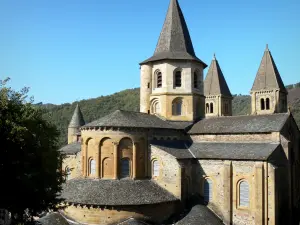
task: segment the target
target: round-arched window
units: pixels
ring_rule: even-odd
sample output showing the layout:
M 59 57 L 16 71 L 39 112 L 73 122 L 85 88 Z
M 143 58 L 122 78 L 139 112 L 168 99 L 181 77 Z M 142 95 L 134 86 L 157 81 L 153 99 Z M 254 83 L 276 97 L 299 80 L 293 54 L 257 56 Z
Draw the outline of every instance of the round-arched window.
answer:
M 121 178 L 129 178 L 130 176 L 130 160 L 127 158 L 125 158 L 121 160 Z

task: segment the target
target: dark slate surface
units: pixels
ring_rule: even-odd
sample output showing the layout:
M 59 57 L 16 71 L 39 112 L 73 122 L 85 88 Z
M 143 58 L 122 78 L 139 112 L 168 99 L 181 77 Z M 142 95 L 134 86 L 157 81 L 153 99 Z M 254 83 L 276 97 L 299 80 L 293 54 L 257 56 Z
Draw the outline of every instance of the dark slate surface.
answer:
M 261 115 L 239 116 L 222 117 L 214 118 L 207 118 L 199 121 L 189 130 L 188 134 L 224 134 L 247 133 L 260 133 L 273 132 L 280 131 L 287 120 L 290 114 L 286 113 L 284 114 Z
M 176 225 L 223 225 L 222 221 L 210 210 L 205 206 L 203 205 L 195 205 L 191 210 L 183 219 L 176 223 Z
M 185 130 L 189 128 L 194 124 L 193 122 L 183 121 L 168 121 L 168 123 L 170 123 L 172 127 L 179 129 L 181 129 Z
M 51 213 L 47 215 L 46 216 L 41 218 L 37 221 L 36 225 L 69 225 L 69 224 L 65 218 L 61 215 L 60 214 L 55 212 L 56 213 Z
M 82 113 L 78 104 L 77 105 L 74 112 L 71 120 L 69 124 L 69 128 L 78 128 L 84 125 L 85 123 Z
M 188 149 L 188 147 L 191 145 L 186 141 L 172 141 L 158 140 L 154 140 L 149 143 L 153 146 L 158 148 L 168 153 L 176 158 L 180 159 L 189 158 L 194 158 Z
M 84 127 L 127 127 L 148 128 L 155 128 L 176 129 L 184 129 L 177 124 L 170 123 L 172 122 L 165 121 L 154 115 L 146 114 L 147 113 L 133 112 L 120 110 L 116 110 L 116 111 L 110 114 L 90 123 L 85 125 Z
M 158 41 L 154 55 L 150 58 L 141 63 L 142 64 L 155 61 L 166 59 L 176 59 L 193 60 L 197 61 L 201 63 L 206 67 L 207 65 L 200 60 L 200 59 L 196 57 L 193 46 L 188 29 L 187 25 L 184 18 L 182 11 L 177 0 L 171 0 L 165 21 Z
M 265 51 L 259 68 L 253 85 L 251 90 L 254 91 L 266 90 L 275 89 L 279 89 L 284 92 L 287 92 L 280 75 L 271 53 L 268 48 L 268 46 L 267 46 Z
M 81 151 L 81 143 L 77 142 L 73 143 L 67 145 L 63 147 L 58 151 L 60 151 L 64 154 L 69 155 L 75 155 L 79 152 Z
M 93 205 L 111 206 L 126 205 L 142 205 L 159 203 L 166 202 L 177 201 L 178 199 L 170 193 L 165 190 L 159 186 L 154 182 L 150 180 L 112 180 L 90 179 L 74 179 L 67 182 L 64 186 L 61 196 L 66 202 Z
M 214 95 L 222 95 L 231 97 L 232 96 L 228 86 L 221 69 L 217 60 L 214 55 L 214 59 L 212 61 L 205 79 L 204 84 L 204 94 L 205 96 Z
M 133 218 L 129 218 L 131 219 L 127 219 L 127 220 L 117 224 L 118 225 L 146 225 L 148 224 L 142 221 L 137 220 Z
M 280 144 L 278 143 L 229 143 L 207 142 L 191 143 L 183 141 L 159 141 L 152 141 L 151 145 L 160 149 L 174 156 L 175 158 L 180 159 L 194 158 L 203 159 L 222 159 L 245 160 L 267 160 L 270 155 L 275 151 Z
M 193 143 L 189 148 L 192 153 L 196 158 L 203 159 L 228 159 L 249 160 L 267 160 L 270 155 L 275 151 L 280 144 L 278 143 L 217 143 L 209 142 L 211 143 L 202 142 L 200 143 Z

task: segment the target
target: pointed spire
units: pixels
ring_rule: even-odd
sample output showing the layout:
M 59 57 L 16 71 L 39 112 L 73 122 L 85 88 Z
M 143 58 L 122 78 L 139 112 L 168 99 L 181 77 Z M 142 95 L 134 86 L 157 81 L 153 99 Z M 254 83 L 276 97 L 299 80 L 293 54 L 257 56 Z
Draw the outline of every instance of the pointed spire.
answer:
M 214 53 L 213 59 L 210 66 L 206 77 L 204 83 L 204 94 L 205 96 L 214 95 L 222 95 L 230 97 L 232 96 L 220 67 L 215 55 Z
M 207 65 L 200 60 L 200 59 L 196 57 L 193 46 L 188 29 L 187 25 L 184 18 L 182 11 L 179 5 L 178 0 L 171 0 L 165 21 L 158 41 L 154 55 L 150 58 L 140 64 L 166 59 L 175 59 L 192 60 L 197 61 L 203 64 L 205 69 Z
M 74 112 L 71 120 L 69 124 L 69 128 L 78 128 L 86 124 L 85 123 L 85 122 L 80 108 L 78 104 L 77 105 Z
M 280 91 L 287 92 L 280 75 L 271 53 L 267 45 L 266 44 L 266 48 L 262 59 L 252 88 L 251 91 L 257 91 L 266 90 L 279 89 Z

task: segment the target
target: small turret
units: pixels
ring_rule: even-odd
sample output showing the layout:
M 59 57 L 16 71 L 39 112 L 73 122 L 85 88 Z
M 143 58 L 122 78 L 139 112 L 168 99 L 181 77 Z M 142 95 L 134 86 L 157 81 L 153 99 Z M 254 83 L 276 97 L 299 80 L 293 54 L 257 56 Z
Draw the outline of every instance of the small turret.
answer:
M 78 142 L 80 139 L 80 130 L 79 130 L 81 126 L 85 125 L 85 122 L 82 113 L 78 104 L 77 105 L 74 112 L 71 120 L 68 127 L 68 144 L 75 142 Z
M 204 91 L 205 99 L 206 115 L 207 117 L 212 116 L 232 116 L 232 96 L 217 59 L 214 53 L 213 59 L 210 66 L 206 77 L 204 83 Z
M 282 80 L 275 63 L 270 51 L 267 45 L 259 68 L 252 88 L 250 93 L 252 98 L 252 114 L 264 114 L 283 113 L 287 112 L 287 92 Z

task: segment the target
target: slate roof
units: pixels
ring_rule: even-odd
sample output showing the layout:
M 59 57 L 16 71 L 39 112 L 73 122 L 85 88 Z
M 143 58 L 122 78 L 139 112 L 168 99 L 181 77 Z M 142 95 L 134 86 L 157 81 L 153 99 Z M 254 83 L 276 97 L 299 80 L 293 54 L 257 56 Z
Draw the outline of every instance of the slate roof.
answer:
M 44 217 L 40 218 L 36 223 L 36 225 L 69 225 L 69 224 L 65 218 L 60 214 L 56 212 L 48 214 Z
M 203 64 L 205 69 L 207 65 L 200 60 L 200 59 L 196 57 L 193 46 L 188 29 L 186 22 L 179 4 L 177 0 L 171 0 L 170 3 L 165 21 L 158 41 L 154 55 L 140 64 L 144 64 L 150 62 L 162 60 L 167 59 L 192 60 L 197 61 Z
M 189 130 L 188 134 L 227 134 L 250 133 L 259 133 L 278 132 L 280 131 L 288 119 L 290 114 L 286 113 L 280 113 L 282 114 L 260 115 L 239 116 L 235 116 L 212 118 L 206 118 L 198 122 Z
M 70 180 L 64 185 L 63 190 L 61 194 L 61 198 L 65 199 L 66 202 L 73 203 L 92 205 L 112 206 L 125 205 L 143 205 L 160 203 L 167 202 L 177 201 L 178 199 L 173 195 L 161 187 L 153 181 L 149 180 L 132 180 L 130 179 L 118 180 L 88 179 L 79 178 Z
M 207 142 L 189 143 L 185 141 L 152 141 L 151 145 L 160 149 L 168 153 L 178 159 L 186 159 L 190 158 L 205 159 L 221 159 L 244 160 L 261 160 L 263 161 L 268 160 L 269 156 L 281 145 L 278 143 L 229 143 L 211 142 Z
M 78 128 L 84 125 L 85 123 L 81 110 L 78 104 L 77 105 L 75 109 L 71 120 L 68 127 L 71 128 Z
M 214 57 L 212 61 L 205 79 L 204 84 L 204 94 L 205 96 L 214 95 L 222 95 L 231 97 L 232 96 L 225 79 L 221 69 L 218 62 L 214 54 Z
M 189 150 L 188 151 L 188 147 L 191 145 L 186 141 L 174 140 L 171 141 L 161 140 L 152 140 L 150 143 L 150 145 L 158 148 L 168 153 L 178 159 L 191 158 L 193 158 L 193 156 Z
M 176 223 L 176 225 L 223 225 L 222 221 L 209 209 L 206 206 L 202 205 L 195 205 L 191 210 L 184 218 Z
M 250 160 L 260 160 L 264 161 L 268 159 L 271 154 L 279 147 L 280 143 L 224 143 L 204 142 L 199 143 L 193 143 L 189 148 L 195 158 L 204 159 L 227 159 Z
M 125 127 L 148 128 L 154 128 L 177 129 L 181 129 L 185 128 L 186 123 L 178 124 L 163 120 L 158 117 L 157 116 L 144 113 L 127 111 L 120 110 L 116 110 L 116 111 L 110 114 L 90 123 L 85 125 L 84 127 Z
M 146 225 L 149 224 L 142 221 L 137 220 L 133 218 L 130 218 L 126 220 L 117 224 L 118 225 Z
M 60 151 L 64 154 L 69 155 L 75 155 L 79 152 L 81 151 L 81 143 L 77 142 L 73 143 L 67 145 L 63 147 L 58 151 Z
M 262 59 L 253 85 L 251 91 L 257 91 L 274 89 L 278 89 L 284 92 L 287 92 L 280 75 L 271 53 L 268 48 L 268 46 L 267 46 Z

